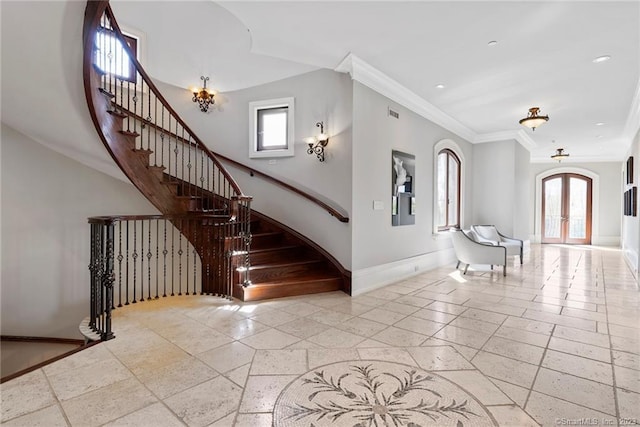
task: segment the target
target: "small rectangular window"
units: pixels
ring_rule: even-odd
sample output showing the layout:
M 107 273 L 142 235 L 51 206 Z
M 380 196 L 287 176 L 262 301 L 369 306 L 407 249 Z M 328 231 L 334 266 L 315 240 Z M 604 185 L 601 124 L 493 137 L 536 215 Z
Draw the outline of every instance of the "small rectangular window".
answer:
M 136 82 L 136 72 L 134 63 L 131 61 L 122 44 L 112 31 L 104 29 L 96 33 L 96 40 L 95 63 L 99 69 L 105 72 L 127 81 Z M 137 39 L 124 35 L 125 40 L 134 56 L 137 56 Z
M 294 98 L 283 98 L 278 99 L 252 102 L 249 104 L 250 108 L 250 158 L 294 156 Z

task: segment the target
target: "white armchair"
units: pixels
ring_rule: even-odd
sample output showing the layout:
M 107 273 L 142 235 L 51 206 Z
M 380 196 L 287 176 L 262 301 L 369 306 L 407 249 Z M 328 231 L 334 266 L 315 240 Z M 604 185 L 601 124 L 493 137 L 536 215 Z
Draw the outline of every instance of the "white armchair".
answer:
M 523 264 L 523 241 L 518 239 L 512 238 L 501 234 L 494 225 L 472 225 L 471 228 L 476 234 L 478 242 L 487 243 L 495 245 L 503 246 L 507 248 L 507 256 L 519 256 L 520 260 L 520 264 Z
M 480 264 L 499 265 L 503 265 L 503 275 L 506 276 L 507 250 L 505 246 L 498 246 L 486 243 L 481 243 L 474 240 L 468 234 L 475 233 L 471 231 L 454 230 L 452 233 L 452 241 L 458 262 L 455 268 L 458 268 L 461 262 L 465 264 L 464 274 L 466 274 L 470 264 Z

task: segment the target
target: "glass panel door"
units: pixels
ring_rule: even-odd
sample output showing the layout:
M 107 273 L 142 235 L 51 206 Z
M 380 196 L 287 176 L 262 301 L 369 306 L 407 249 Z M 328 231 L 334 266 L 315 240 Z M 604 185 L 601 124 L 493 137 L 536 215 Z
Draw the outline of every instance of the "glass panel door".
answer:
M 562 229 L 563 181 L 562 177 L 553 177 L 543 181 L 543 210 L 544 214 L 543 229 L 543 243 L 562 243 Z

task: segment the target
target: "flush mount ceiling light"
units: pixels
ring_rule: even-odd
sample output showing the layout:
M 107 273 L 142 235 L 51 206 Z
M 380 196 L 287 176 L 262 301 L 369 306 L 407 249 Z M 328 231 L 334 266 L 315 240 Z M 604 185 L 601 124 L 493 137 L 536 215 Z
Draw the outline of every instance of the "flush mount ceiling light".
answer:
M 498 44 L 498 42 L 494 40 L 488 42 L 488 46 L 494 46 Z
M 558 148 L 555 154 L 551 156 L 552 159 L 557 161 L 560 162 L 564 159 L 568 158 L 569 156 L 569 154 L 568 153 L 564 153 L 564 149 L 562 148 Z
M 598 63 L 605 62 L 611 59 L 611 56 L 609 55 L 602 55 L 604 56 L 600 56 L 592 60 L 594 61 L 591 62 Z
M 602 126 L 606 124 L 602 122 L 597 122 L 599 123 L 595 123 L 595 126 Z
M 549 116 L 544 116 L 538 115 L 539 109 L 538 107 L 533 107 L 529 109 L 528 116 L 518 121 L 523 126 L 531 128 L 534 131 L 536 127 L 538 127 L 543 124 L 549 120 Z
M 437 89 L 441 89 L 445 88 L 445 85 L 444 84 L 438 84 L 435 86 Z

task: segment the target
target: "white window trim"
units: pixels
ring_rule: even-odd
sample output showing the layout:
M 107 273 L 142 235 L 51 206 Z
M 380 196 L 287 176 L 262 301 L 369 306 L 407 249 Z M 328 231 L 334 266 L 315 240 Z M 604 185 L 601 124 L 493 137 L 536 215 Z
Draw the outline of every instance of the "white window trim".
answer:
M 268 100 L 249 102 L 249 157 L 253 158 L 294 157 L 294 135 L 295 109 L 293 96 L 285 98 L 273 99 Z M 288 136 L 287 141 L 287 148 L 278 150 L 268 150 L 258 151 L 257 124 L 257 116 L 259 110 L 279 107 L 288 107 L 287 128 L 287 132 Z
M 466 160 L 461 149 L 453 140 L 447 139 L 442 139 L 434 145 L 433 158 L 433 196 L 432 229 L 432 234 L 435 239 L 439 239 L 450 235 L 449 230 L 439 231 L 437 221 L 437 183 L 438 161 L 438 153 L 444 149 L 448 149 L 455 153 L 460 161 L 460 216 L 459 220 L 461 228 L 463 228 L 464 221 L 465 201 L 465 188 L 466 176 L 465 171 L 467 166 L 466 164 Z

